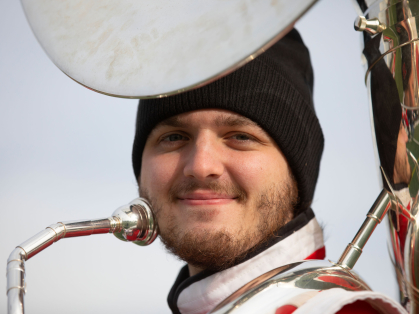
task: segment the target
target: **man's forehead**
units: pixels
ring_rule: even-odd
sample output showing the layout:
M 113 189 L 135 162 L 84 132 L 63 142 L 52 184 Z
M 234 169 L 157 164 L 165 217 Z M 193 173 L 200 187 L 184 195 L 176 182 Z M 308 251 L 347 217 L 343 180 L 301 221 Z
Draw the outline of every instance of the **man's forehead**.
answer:
M 164 126 L 178 127 L 182 128 L 190 126 L 195 122 L 194 120 L 198 118 L 205 119 L 209 119 L 211 124 L 217 127 L 221 127 L 226 126 L 230 127 L 241 126 L 255 126 L 259 127 L 259 125 L 255 122 L 250 119 L 239 114 L 231 111 L 215 109 L 207 109 L 205 110 L 198 110 L 180 114 L 161 121 L 154 129 L 157 129 Z

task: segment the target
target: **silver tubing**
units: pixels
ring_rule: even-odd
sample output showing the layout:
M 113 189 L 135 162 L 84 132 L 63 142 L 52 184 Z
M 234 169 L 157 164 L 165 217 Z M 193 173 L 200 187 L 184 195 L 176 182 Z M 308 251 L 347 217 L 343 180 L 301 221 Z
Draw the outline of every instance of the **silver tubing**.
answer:
M 92 220 L 81 220 L 61 222 L 51 225 L 15 248 L 10 255 L 8 260 L 6 273 L 7 279 L 8 314 L 24 314 L 24 295 L 26 291 L 25 274 L 25 261 L 31 258 L 62 238 L 67 238 L 109 233 L 113 233 L 118 238 L 124 241 L 129 241 L 142 246 L 151 244 L 155 239 L 158 233 L 158 228 L 150 204 L 145 200 L 138 198 L 130 203 L 117 209 L 111 217 Z
M 362 250 L 376 227 L 382 220 L 391 206 L 391 199 L 389 193 L 383 189 L 371 208 L 367 215 L 367 217 L 361 227 L 358 231 L 351 243 L 349 243 L 347 247 L 341 256 L 338 261 L 338 265 L 347 269 L 352 269 L 355 265 L 358 259 L 362 253 Z
M 24 251 L 26 261 L 48 247 L 58 240 L 56 237 L 56 233 L 51 229 L 47 228 L 29 239 L 18 246 L 20 248 Z
M 18 289 L 14 289 L 9 291 L 8 296 L 8 314 L 22 314 L 25 312 L 24 309 L 24 293 L 22 290 Z
M 67 237 L 73 237 L 86 236 L 94 234 L 100 234 L 112 232 L 119 230 L 120 226 L 119 219 L 112 217 L 110 218 L 82 221 L 61 222 L 51 225 L 45 229 L 21 244 L 10 254 L 8 261 L 6 274 L 7 278 L 8 314 L 24 314 L 24 295 L 26 291 L 25 274 L 25 261 L 31 258 L 51 245 L 61 239 Z
M 8 314 L 24 314 L 24 295 L 26 290 L 25 277 L 25 263 L 26 253 L 20 248 L 16 248 L 10 255 L 7 264 L 7 270 L 6 274 L 7 278 L 7 285 L 8 307 Z
M 62 222 L 48 226 L 47 228 L 21 244 L 18 247 L 22 249 L 25 253 L 25 261 L 31 258 L 54 243 L 63 238 L 86 236 L 94 234 L 113 233 L 115 229 L 120 228 L 119 223 L 112 217 L 110 218 L 104 218 L 93 220 L 82 220 Z

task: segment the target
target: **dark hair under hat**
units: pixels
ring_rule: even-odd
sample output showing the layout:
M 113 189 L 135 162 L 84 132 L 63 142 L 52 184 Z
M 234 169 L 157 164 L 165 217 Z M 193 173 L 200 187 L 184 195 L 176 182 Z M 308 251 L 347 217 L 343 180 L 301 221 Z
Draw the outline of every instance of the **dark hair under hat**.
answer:
M 283 38 L 255 59 L 234 72 L 212 83 L 200 88 L 180 94 L 163 98 L 140 100 L 137 113 L 136 128 L 132 157 L 134 172 L 137 179 L 140 175 L 142 155 L 147 138 L 154 127 L 160 122 L 172 116 L 191 111 L 208 108 L 218 108 L 232 111 L 247 117 L 260 125 L 275 141 L 286 158 L 298 185 L 299 193 L 299 201 L 298 210 L 303 210 L 310 206 L 318 177 L 320 161 L 324 144 L 323 134 L 315 112 L 312 95 L 313 91 L 313 73 L 309 53 L 297 31 L 294 29 Z

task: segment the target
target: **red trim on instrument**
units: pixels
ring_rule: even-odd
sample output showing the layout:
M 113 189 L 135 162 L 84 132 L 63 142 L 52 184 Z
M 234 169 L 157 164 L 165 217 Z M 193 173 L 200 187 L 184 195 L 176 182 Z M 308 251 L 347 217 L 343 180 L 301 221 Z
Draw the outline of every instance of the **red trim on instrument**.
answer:
M 360 301 L 353 302 L 355 303 L 345 305 L 342 309 L 337 312 L 336 314 L 354 314 L 352 313 L 361 314 L 380 314 L 380 312 L 373 308 L 368 302 L 359 300 Z
M 298 308 L 292 305 L 284 305 L 280 307 L 275 311 L 275 314 L 290 314 L 294 312 L 294 311 Z M 344 314 L 346 314 L 345 312 Z
M 323 245 L 323 247 L 317 250 L 313 253 L 307 257 L 306 256 L 305 260 L 320 259 L 324 259 L 326 255 L 325 254 L 325 248 Z

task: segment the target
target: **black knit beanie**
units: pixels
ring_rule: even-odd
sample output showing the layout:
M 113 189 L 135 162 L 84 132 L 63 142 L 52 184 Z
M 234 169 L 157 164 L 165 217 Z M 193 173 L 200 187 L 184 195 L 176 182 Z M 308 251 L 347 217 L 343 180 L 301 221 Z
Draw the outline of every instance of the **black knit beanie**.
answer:
M 309 53 L 296 29 L 294 29 L 283 38 L 255 59 L 234 72 L 212 83 L 200 88 L 170 97 L 140 100 L 137 113 L 136 128 L 132 157 L 134 172 L 137 179 L 140 175 L 142 155 L 147 138 L 154 127 L 160 122 L 170 117 L 183 113 L 200 109 L 211 108 L 218 108 L 232 111 L 247 117 L 260 125 L 275 141 L 285 156 L 297 182 L 299 191 L 299 199 L 298 212 L 310 206 L 318 177 L 320 161 L 324 144 L 324 140 L 321 128 L 315 113 L 312 94 L 313 90 L 313 73 Z

